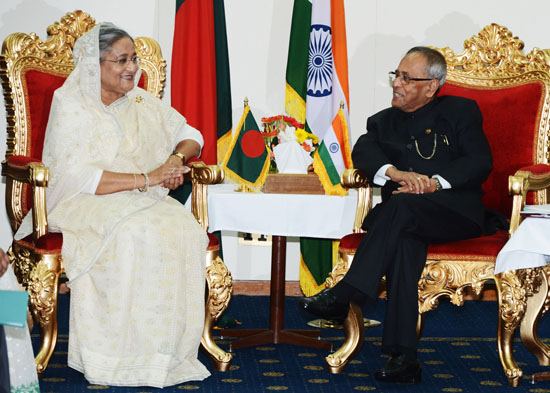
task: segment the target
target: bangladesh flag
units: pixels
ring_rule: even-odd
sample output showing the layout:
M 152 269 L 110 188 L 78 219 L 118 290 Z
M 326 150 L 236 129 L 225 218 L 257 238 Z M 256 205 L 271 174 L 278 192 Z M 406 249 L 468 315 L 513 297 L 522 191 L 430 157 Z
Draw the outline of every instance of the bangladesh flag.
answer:
M 233 182 L 242 186 L 245 191 L 255 192 L 260 190 L 263 186 L 269 169 L 270 159 L 270 151 L 266 145 L 248 105 L 247 104 L 234 134 L 228 151 L 223 161 L 222 165 L 225 170 L 226 177 Z
M 226 28 L 224 5 L 224 0 L 176 0 L 176 9 L 171 72 L 171 105 L 187 118 L 189 124 L 201 132 L 205 142 L 200 158 L 207 164 L 215 164 L 220 162 L 231 139 L 232 113 Z M 220 147 L 221 153 L 217 154 Z

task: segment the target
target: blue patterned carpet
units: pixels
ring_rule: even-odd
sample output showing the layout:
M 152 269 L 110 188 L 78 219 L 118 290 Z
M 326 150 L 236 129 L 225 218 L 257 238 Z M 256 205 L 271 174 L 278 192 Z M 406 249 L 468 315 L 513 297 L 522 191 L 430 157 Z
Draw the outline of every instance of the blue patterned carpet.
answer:
M 386 384 L 377 382 L 374 378 L 374 370 L 386 362 L 380 351 L 382 327 L 367 329 L 365 345 L 343 374 L 337 375 L 328 374 L 323 366 L 326 351 L 284 344 L 245 348 L 235 350 L 231 370 L 225 373 L 214 371 L 207 357 L 201 352 L 199 357 L 211 371 L 212 376 L 201 382 L 192 382 L 164 389 L 140 388 L 118 388 L 88 384 L 81 374 L 67 367 L 68 319 L 69 295 L 61 295 L 59 309 L 60 339 L 49 366 L 40 383 L 42 393 L 89 392 L 93 391 L 110 392 L 178 392 L 185 391 L 208 392 L 325 392 L 361 392 L 365 391 L 388 392 L 550 392 L 550 381 L 532 385 L 525 379 L 519 388 L 510 388 L 500 366 L 495 338 L 497 307 L 496 302 L 469 301 L 460 308 L 445 302 L 427 315 L 424 336 L 419 345 L 419 356 L 423 369 L 423 383 L 416 385 Z M 269 310 L 269 298 L 264 296 L 234 296 L 227 314 L 242 322 L 241 328 L 263 328 L 268 326 Z M 288 297 L 285 306 L 285 328 L 308 328 L 306 323 L 311 319 L 297 308 L 297 298 Z M 515 358 L 526 375 L 545 370 L 517 339 L 515 345 Z M 374 319 L 383 320 L 384 301 L 380 300 L 376 305 L 366 310 L 366 316 Z M 323 330 L 323 338 L 333 341 L 338 348 L 343 339 L 343 330 Z M 540 337 L 550 337 L 550 322 L 543 320 L 540 329 Z M 220 346 L 227 348 L 230 339 L 220 339 Z M 35 333 L 32 341 L 37 346 L 39 338 Z

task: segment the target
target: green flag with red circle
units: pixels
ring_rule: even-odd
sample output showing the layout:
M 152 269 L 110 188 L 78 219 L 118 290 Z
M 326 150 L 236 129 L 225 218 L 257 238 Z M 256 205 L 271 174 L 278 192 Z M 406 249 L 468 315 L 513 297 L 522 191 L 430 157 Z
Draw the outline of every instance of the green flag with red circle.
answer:
M 225 173 L 226 178 L 233 182 L 242 186 L 244 190 L 253 192 L 258 191 L 262 188 L 269 170 L 270 160 L 270 150 L 266 145 L 256 122 L 248 105 L 245 108 L 235 132 L 229 149 L 222 163 Z

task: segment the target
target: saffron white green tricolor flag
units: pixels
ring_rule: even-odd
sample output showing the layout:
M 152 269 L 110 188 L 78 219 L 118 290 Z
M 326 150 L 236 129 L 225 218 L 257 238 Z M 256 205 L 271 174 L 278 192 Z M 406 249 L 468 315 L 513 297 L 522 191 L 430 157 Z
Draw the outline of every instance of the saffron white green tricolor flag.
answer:
M 350 145 L 347 125 L 349 117 L 349 95 L 347 53 L 344 8 L 343 0 L 295 0 L 293 14 L 287 69 L 286 103 L 285 108 L 288 114 L 306 123 L 306 129 L 319 137 L 320 145 L 314 156 L 314 167 L 328 195 L 342 195 L 346 192 L 340 185 L 340 176 L 344 169 L 352 167 Z
M 340 186 L 340 176 L 344 169 L 352 167 L 351 150 L 347 125 L 349 117 L 349 91 L 344 6 L 343 0 L 295 0 L 294 4 L 286 76 L 286 87 L 285 108 L 287 113 L 306 124 L 306 130 L 315 134 L 319 139 L 319 147 L 314 154 L 314 169 L 328 195 L 343 195 L 347 192 Z M 303 292 L 309 296 L 323 288 L 325 279 L 332 268 L 332 255 L 336 251 L 327 240 L 301 239 L 302 260 L 300 274 L 300 281 Z M 323 256 L 318 255 L 323 248 Z

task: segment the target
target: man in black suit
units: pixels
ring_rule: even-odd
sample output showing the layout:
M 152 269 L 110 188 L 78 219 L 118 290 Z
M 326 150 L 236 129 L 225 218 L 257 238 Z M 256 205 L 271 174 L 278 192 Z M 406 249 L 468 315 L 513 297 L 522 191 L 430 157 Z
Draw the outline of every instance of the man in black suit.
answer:
M 380 279 L 385 275 L 387 283 L 387 306 L 384 324 L 382 350 L 391 356 L 385 366 L 375 372 L 376 379 L 391 382 L 421 382 L 421 368 L 416 356 L 417 343 L 416 328 L 418 313 L 418 281 L 425 266 L 428 244 L 477 237 L 483 232 L 485 210 L 481 202 L 482 184 L 492 170 L 492 159 L 490 149 L 482 128 L 482 116 L 475 101 L 453 96 L 435 97 L 446 78 L 446 65 L 444 57 L 438 52 L 426 47 L 415 47 L 408 51 L 396 71 L 391 72 L 393 91 L 392 106 L 367 119 L 367 133 L 359 138 L 353 149 L 352 155 L 354 166 L 364 172 L 371 184 L 382 187 L 382 203 L 376 206 L 364 221 L 363 227 L 367 232 L 359 246 L 352 264 L 346 276 L 335 287 L 308 298 L 301 298 L 302 307 L 315 315 L 330 319 L 343 319 L 347 314 L 349 301 L 353 300 L 360 304 L 377 299 Z

